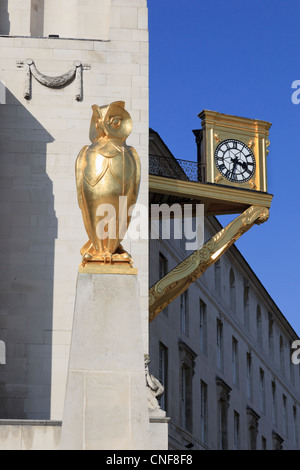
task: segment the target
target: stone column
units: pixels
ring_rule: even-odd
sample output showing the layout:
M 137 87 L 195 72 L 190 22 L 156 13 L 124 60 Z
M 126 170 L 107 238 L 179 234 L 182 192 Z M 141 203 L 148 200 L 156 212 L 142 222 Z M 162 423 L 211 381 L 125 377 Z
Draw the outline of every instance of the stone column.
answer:
M 116 274 L 117 268 L 101 266 L 97 271 L 111 269 L 111 273 L 107 272 L 91 272 L 92 269 L 80 267 L 78 276 L 69 365 L 62 428 L 61 449 L 100 450 L 146 449 L 150 448 L 149 422 L 145 378 L 144 355 L 138 297 L 138 287 L 136 271 L 133 267 L 127 269 L 128 274 Z

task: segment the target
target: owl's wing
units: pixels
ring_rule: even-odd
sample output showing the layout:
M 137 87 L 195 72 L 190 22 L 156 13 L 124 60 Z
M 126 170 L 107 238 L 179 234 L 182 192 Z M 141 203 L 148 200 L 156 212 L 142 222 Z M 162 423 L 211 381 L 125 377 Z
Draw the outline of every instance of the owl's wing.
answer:
M 82 208 L 82 192 L 83 172 L 83 158 L 88 147 L 88 145 L 86 145 L 80 151 L 76 160 L 75 167 L 75 174 L 76 180 L 77 194 L 79 207 Z
M 141 168 L 140 159 L 136 150 L 132 147 L 130 147 L 130 148 L 136 164 L 136 168 L 135 183 L 134 192 L 136 195 L 137 196 L 138 194 L 140 182 L 141 174 Z

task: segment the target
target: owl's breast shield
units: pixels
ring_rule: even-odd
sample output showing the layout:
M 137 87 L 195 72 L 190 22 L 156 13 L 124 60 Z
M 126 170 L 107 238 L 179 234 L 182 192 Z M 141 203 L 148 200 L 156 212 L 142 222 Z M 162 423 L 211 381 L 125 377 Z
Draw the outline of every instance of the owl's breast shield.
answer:
M 130 115 L 125 109 L 125 103 L 121 101 L 103 107 L 92 105 L 93 113 L 90 128 L 90 138 L 92 144 L 83 148 L 78 155 L 76 162 L 76 179 L 78 200 L 82 213 L 84 225 L 89 239 L 81 250 L 83 266 L 86 262 L 93 261 L 108 263 L 117 263 L 121 262 L 132 264 L 131 256 L 123 249 L 120 243 L 124 237 L 130 222 L 129 210 L 136 202 L 138 194 L 140 179 L 140 161 L 137 153 L 134 148 L 127 146 L 125 141 L 132 129 L 132 121 Z

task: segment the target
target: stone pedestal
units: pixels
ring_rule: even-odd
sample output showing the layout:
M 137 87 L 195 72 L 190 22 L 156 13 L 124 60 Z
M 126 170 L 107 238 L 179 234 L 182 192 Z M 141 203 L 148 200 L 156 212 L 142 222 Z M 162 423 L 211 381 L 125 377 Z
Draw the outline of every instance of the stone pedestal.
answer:
M 151 438 L 151 450 L 168 450 L 168 424 L 171 418 L 166 417 L 166 412 L 160 409 L 157 410 L 149 409 L 150 434 Z
M 68 375 L 62 427 L 61 450 L 106 450 L 149 449 L 151 445 L 145 380 L 144 357 L 139 309 L 137 276 L 133 274 L 117 274 L 112 271 L 111 273 L 79 272 L 78 276 Z

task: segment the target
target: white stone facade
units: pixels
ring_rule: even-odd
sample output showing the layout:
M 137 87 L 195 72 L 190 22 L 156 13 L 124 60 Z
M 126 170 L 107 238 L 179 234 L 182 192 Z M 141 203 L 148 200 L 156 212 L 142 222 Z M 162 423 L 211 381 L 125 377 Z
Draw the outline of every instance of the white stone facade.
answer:
M 89 129 L 92 104 L 104 105 L 122 99 L 133 120 L 133 130 L 126 143 L 135 147 L 141 159 L 142 175 L 138 202 L 148 205 L 148 51 L 147 0 L 72 0 L 72 9 L 67 8 L 71 1 L 9 0 L 1 3 L 0 38 L 0 188 L 1 234 L 0 340 L 6 344 L 6 365 L 0 364 L 0 418 L 61 419 L 63 407 L 78 267 L 80 260 L 79 249 L 87 241 L 77 201 L 74 168 L 76 158 L 81 148 L 89 143 Z M 30 99 L 24 99 L 24 89 L 27 77 L 26 59 L 32 59 L 40 73 L 53 77 L 64 74 L 72 68 L 75 60 L 82 64 L 82 100 L 75 100 L 75 81 L 60 89 L 51 89 L 40 84 L 32 77 Z M 123 244 L 132 255 L 138 272 L 145 352 L 148 346 L 148 240 Z M 60 35 L 49 39 L 48 35 Z

